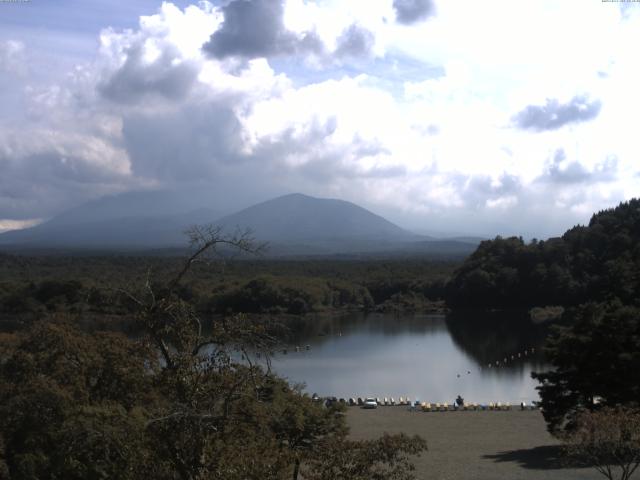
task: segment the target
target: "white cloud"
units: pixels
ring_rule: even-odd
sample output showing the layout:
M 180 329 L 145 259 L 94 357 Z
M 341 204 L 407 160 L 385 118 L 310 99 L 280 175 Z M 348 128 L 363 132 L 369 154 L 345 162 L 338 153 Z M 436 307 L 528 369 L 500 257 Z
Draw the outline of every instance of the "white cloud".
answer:
M 0 41 L 0 74 L 5 73 L 17 75 L 22 75 L 26 73 L 26 68 L 24 54 L 24 44 L 17 40 L 7 40 L 5 41 Z
M 13 230 L 18 230 L 35 226 L 42 222 L 42 219 L 15 220 L 7 219 L 0 219 L 0 233 L 2 233 Z

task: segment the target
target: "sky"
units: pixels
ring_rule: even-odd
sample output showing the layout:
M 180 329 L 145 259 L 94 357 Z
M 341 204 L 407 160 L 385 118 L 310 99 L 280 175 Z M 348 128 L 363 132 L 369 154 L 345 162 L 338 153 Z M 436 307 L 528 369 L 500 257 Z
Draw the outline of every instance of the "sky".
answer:
M 32 225 L 95 198 L 130 191 L 164 189 L 211 192 L 212 208 L 229 211 L 280 195 L 296 192 L 354 202 L 417 232 L 490 236 L 515 234 L 541 238 L 558 235 L 571 226 L 588 222 L 592 213 L 640 195 L 640 55 L 640 3 L 593 0 L 457 0 L 228 0 L 215 2 L 79 0 L 0 1 L 0 231 Z

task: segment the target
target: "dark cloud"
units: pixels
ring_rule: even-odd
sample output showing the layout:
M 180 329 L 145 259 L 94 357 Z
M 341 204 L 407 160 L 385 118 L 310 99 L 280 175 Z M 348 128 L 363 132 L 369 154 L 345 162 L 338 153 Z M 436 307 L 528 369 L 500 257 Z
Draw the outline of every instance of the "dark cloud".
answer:
M 435 8 L 432 0 L 393 0 L 393 7 L 396 13 L 396 22 L 406 25 L 410 25 L 422 21 L 435 14 Z
M 198 104 L 187 104 L 178 110 L 163 114 L 138 114 L 125 117 L 123 123 L 123 134 L 125 146 L 131 158 L 133 172 L 142 177 L 157 179 L 172 183 L 214 178 L 220 164 L 236 161 L 242 145 L 242 126 L 233 111 L 232 103 L 224 100 L 214 102 L 205 102 Z
M 103 96 L 113 101 L 124 103 L 136 102 L 145 96 L 155 94 L 171 100 L 179 100 L 185 98 L 197 78 L 198 72 L 198 66 L 181 58 L 180 53 L 173 47 L 166 46 L 157 59 L 150 63 L 144 62 L 144 51 L 142 45 L 137 44 L 129 48 L 124 64 L 104 79 L 98 87 Z
M 586 95 L 574 96 L 569 102 L 564 104 L 555 99 L 548 99 L 545 105 L 541 106 L 530 105 L 513 117 L 513 120 L 518 128 L 538 131 L 545 131 L 558 129 L 568 124 L 588 121 L 596 118 L 600 111 L 602 103 L 598 100 L 591 101 Z
M 0 168 L 4 174 L 0 176 L 0 218 L 45 218 L 85 200 L 126 186 L 126 179 L 104 167 L 90 163 L 81 158 L 62 155 L 53 148 L 51 150 L 19 157 L 10 158 L 0 155 Z
M 283 19 L 284 9 L 282 0 L 234 0 L 222 8 L 224 20 L 220 28 L 212 34 L 209 41 L 203 45 L 203 50 L 218 59 L 233 56 L 250 59 L 252 58 L 311 53 L 320 54 L 323 50 L 323 44 L 317 35 L 313 32 L 309 32 L 299 35 L 286 29 Z
M 543 182 L 557 184 L 573 184 L 594 183 L 611 181 L 616 178 L 618 160 L 615 156 L 609 157 L 596 165 L 592 171 L 590 171 L 577 161 L 573 161 L 563 164 L 566 159 L 566 155 L 563 149 L 558 149 L 554 154 L 552 159 L 547 165 L 543 175 L 537 180 Z
M 356 24 L 352 24 L 351 26 L 344 30 L 338 39 L 335 54 L 337 58 L 352 57 L 360 57 L 369 55 L 374 44 L 375 40 L 374 34 L 370 31 Z

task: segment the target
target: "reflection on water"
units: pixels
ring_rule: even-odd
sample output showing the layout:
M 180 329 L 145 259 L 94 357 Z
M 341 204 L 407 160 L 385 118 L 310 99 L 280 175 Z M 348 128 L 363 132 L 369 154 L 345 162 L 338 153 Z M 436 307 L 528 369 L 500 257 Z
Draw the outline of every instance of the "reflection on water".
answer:
M 286 354 L 278 353 L 273 360 L 273 369 L 293 382 L 305 382 L 309 393 L 315 392 L 323 396 L 353 397 L 362 396 L 394 397 L 403 396 L 434 402 L 451 402 L 459 394 L 470 402 L 506 401 L 516 403 L 537 399 L 536 382 L 530 378 L 531 371 L 545 368 L 539 352 L 545 333 L 542 327 L 531 324 L 525 317 L 518 315 L 480 315 L 467 312 L 448 315 L 415 315 L 397 316 L 385 314 L 353 314 L 336 317 L 298 320 L 291 327 L 294 333 Z M 497 368 L 493 362 L 507 358 L 507 362 Z

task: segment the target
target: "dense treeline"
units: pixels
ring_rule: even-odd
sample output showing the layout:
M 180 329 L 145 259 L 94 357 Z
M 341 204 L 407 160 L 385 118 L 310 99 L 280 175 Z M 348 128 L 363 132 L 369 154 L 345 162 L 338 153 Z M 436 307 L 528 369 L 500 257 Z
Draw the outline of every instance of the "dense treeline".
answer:
M 302 261 L 246 260 L 231 262 L 219 259 L 195 264 L 176 293 L 181 299 L 190 302 L 200 314 L 226 315 L 240 313 L 299 315 L 314 312 L 329 312 L 336 309 L 383 310 L 416 310 L 435 307 L 433 303 L 443 298 L 445 281 L 455 267 L 454 263 L 419 260 L 371 261 L 324 261 L 314 260 Z M 0 313 L 6 330 L 12 323 L 24 323 L 46 314 L 63 313 L 82 315 L 85 319 L 93 317 L 105 321 L 131 314 L 133 306 L 122 290 L 125 286 L 144 283 L 148 277 L 155 283 L 167 277 L 178 268 L 182 259 L 173 257 L 163 258 L 124 256 L 87 257 L 79 256 L 59 257 L 53 256 L 27 257 L 0 255 Z
M 500 238 L 482 242 L 478 248 L 456 272 L 447 286 L 446 297 L 447 304 L 454 307 L 462 306 L 475 307 L 527 307 L 543 305 L 577 305 L 590 301 L 607 301 L 616 298 L 627 304 L 639 304 L 640 297 L 640 200 L 635 199 L 594 215 L 587 226 L 577 226 L 569 230 L 561 237 L 527 243 L 521 238 Z

